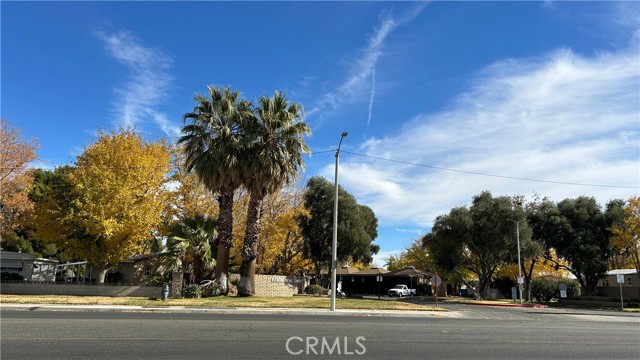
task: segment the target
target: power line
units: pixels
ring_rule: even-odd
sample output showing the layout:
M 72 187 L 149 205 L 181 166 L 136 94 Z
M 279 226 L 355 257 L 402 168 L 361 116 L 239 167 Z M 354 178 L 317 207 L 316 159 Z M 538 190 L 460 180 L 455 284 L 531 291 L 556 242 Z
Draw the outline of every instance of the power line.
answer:
M 375 156 L 356 153 L 344 150 L 342 152 L 358 156 L 379 160 L 403 164 L 440 170 L 474 175 L 491 177 L 508 179 L 525 181 L 546 183 L 581 186 L 612 188 L 635 189 L 640 189 L 640 187 L 614 185 L 592 184 L 586 183 L 568 182 L 527 178 L 509 176 L 492 174 L 470 171 L 448 168 L 409 162 Z
M 329 150 L 316 152 L 312 152 L 304 154 L 302 155 L 313 155 L 327 153 L 334 152 L 336 151 L 334 148 L 333 150 Z

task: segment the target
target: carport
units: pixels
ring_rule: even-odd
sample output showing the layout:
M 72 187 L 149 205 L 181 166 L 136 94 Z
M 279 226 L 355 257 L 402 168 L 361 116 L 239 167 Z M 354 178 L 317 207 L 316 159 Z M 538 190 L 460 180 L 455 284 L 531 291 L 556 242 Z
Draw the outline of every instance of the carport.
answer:
M 389 272 L 383 275 L 383 294 L 390 288 L 399 284 L 403 284 L 408 286 L 413 289 L 418 289 L 418 285 L 424 284 L 428 285 L 431 278 L 434 274 L 419 270 L 412 266 L 409 266 L 402 269 Z
M 337 272 L 338 280 L 342 279 L 342 291 L 348 294 L 378 294 L 378 282 L 376 281 L 378 276 L 383 276 L 390 271 L 383 268 L 374 268 L 356 271 L 347 267 L 343 267 Z M 380 290 L 383 295 L 386 291 L 383 284 L 380 284 Z

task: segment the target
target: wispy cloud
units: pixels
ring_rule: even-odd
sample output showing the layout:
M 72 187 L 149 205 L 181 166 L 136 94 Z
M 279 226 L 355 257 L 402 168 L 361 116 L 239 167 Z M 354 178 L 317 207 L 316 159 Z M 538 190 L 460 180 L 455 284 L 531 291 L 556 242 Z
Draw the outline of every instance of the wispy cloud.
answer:
M 408 233 L 418 235 L 418 236 L 423 234 L 425 230 L 421 229 L 415 229 L 399 228 L 395 228 L 394 230 L 401 233 Z
M 640 141 L 639 122 L 640 58 L 636 49 L 585 57 L 564 49 L 539 58 L 508 59 L 489 66 L 471 81 L 469 90 L 458 97 L 446 111 L 432 114 L 421 114 L 408 121 L 397 134 L 382 138 L 372 138 L 363 143 L 359 152 L 369 155 L 462 170 L 535 179 L 637 187 L 640 181 L 638 145 Z M 341 164 L 341 183 L 356 194 L 359 200 L 372 208 L 386 226 L 412 226 L 430 227 L 436 216 L 447 212 L 455 206 L 468 204 L 472 196 L 489 189 L 496 195 L 532 194 L 537 193 L 556 200 L 583 195 L 595 196 L 602 204 L 613 198 L 627 198 L 638 193 L 638 189 L 574 186 L 522 181 L 457 173 L 357 157 L 346 153 Z M 331 177 L 333 166 L 323 169 L 326 176 Z
M 369 125 L 372 117 L 372 112 L 375 93 L 375 68 L 379 59 L 383 54 L 383 49 L 386 41 L 389 36 L 396 28 L 413 20 L 424 8 L 428 3 L 422 2 L 415 5 L 409 10 L 399 15 L 395 16 L 389 13 L 381 15 L 381 20 L 379 24 L 374 30 L 373 35 L 369 38 L 366 46 L 360 51 L 360 55 L 355 61 L 346 77 L 335 89 L 322 95 L 319 102 L 308 113 L 309 116 L 319 113 L 329 112 L 338 108 L 346 102 L 351 101 L 355 98 L 359 98 L 365 94 L 369 83 L 369 100 L 367 126 Z M 324 115 L 322 113 L 319 118 L 322 121 Z
M 169 71 L 173 62 L 170 56 L 160 49 L 150 46 L 144 45 L 138 37 L 128 31 L 122 30 L 114 33 L 99 32 L 98 36 L 103 41 L 107 54 L 129 69 L 129 77 L 124 83 L 115 89 L 117 99 L 114 104 L 117 118 L 116 123 L 128 126 L 135 126 L 150 121 L 154 123 L 162 129 L 167 136 L 174 136 L 179 127 L 171 124 L 163 113 L 157 110 L 158 106 L 167 98 L 172 79 Z
M 375 95 L 375 68 L 372 69 L 371 80 L 371 90 L 370 95 L 368 112 L 367 125 L 368 126 L 370 125 L 372 114 L 373 103 Z

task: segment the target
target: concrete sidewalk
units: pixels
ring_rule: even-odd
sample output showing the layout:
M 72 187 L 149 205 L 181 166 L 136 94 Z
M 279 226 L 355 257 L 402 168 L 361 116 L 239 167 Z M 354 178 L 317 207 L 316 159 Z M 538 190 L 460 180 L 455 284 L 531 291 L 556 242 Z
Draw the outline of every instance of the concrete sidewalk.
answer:
M 190 307 L 180 306 L 156 306 L 152 307 L 140 306 L 116 305 L 74 305 L 52 304 L 17 304 L 1 303 L 0 310 L 43 311 L 71 311 L 94 312 L 145 312 L 198 313 L 229 314 L 266 314 L 325 316 L 354 316 L 405 317 L 438 318 L 447 317 L 457 317 L 455 312 L 451 312 L 446 310 L 438 311 L 416 311 L 394 310 L 370 310 L 336 309 L 336 311 L 330 311 L 329 309 L 273 308 L 251 308 L 247 307 L 227 308 Z

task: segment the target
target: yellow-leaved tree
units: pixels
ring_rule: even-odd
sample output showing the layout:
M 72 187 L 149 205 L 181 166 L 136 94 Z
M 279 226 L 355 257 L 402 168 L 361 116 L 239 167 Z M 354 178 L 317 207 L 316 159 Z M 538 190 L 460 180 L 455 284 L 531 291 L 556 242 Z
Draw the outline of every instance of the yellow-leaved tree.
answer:
M 303 204 L 303 190 L 294 186 L 269 195 L 264 200 L 262 208 L 262 225 L 261 236 L 258 243 L 258 255 L 256 261 L 256 273 L 275 275 L 299 275 L 312 269 L 312 262 L 304 256 L 304 240 L 296 218 L 300 215 L 308 213 Z M 236 194 L 236 199 L 234 203 L 234 223 L 233 242 L 234 246 L 231 250 L 231 267 L 235 268 L 240 257 L 239 251 L 242 247 L 244 239 L 244 229 L 246 225 L 246 215 L 249 202 L 249 195 L 241 188 Z
M 634 266 L 640 277 L 640 197 L 637 196 L 629 198 L 624 209 L 624 216 L 622 224 L 614 225 L 611 230 L 613 235 L 610 241 L 612 247 L 616 254 L 621 255 L 627 261 L 621 261 L 621 266 Z
M 71 200 L 67 204 L 53 203 L 49 213 L 54 215 L 58 227 L 39 232 L 47 238 L 59 242 L 65 253 L 74 257 L 85 259 L 95 268 L 99 270 L 97 282 L 103 284 L 107 270 L 126 258 L 142 252 L 148 244 L 154 240 L 154 234 L 160 225 L 167 210 L 167 192 L 166 185 L 170 168 L 170 157 L 167 145 L 163 142 L 146 142 L 133 129 L 120 129 L 113 133 L 100 132 L 97 142 L 87 147 L 77 159 L 75 167 L 68 176 Z
M 28 142 L 23 140 L 18 129 L 14 128 L 4 120 L 0 118 L 0 242 L 4 239 L 7 234 L 11 232 L 23 222 L 25 215 L 31 213 L 34 205 L 27 196 L 33 182 L 33 178 L 28 169 L 28 164 L 36 159 L 35 150 L 38 144 L 33 140 Z
M 188 172 L 186 169 L 186 159 L 184 153 L 183 147 L 177 145 L 173 145 L 170 150 L 172 157 L 172 173 L 169 185 L 170 192 L 171 214 L 166 220 L 171 223 L 177 219 L 192 218 L 200 215 L 204 215 L 211 218 L 217 218 L 218 214 L 218 206 L 215 200 L 215 195 L 201 183 L 194 171 Z
M 302 189 L 290 188 L 268 196 L 263 205 L 262 216 L 262 235 L 258 244 L 257 272 L 266 274 L 289 275 L 299 275 L 312 269 L 312 262 L 304 256 L 304 241 L 301 230 L 296 219 L 302 214 L 308 213 L 304 207 Z
M 409 266 L 414 266 L 416 269 L 429 272 L 436 272 L 436 266 L 434 260 L 429 254 L 427 249 L 422 244 L 421 237 L 415 240 L 397 256 L 390 256 L 387 260 L 387 268 L 391 271 L 403 269 Z

